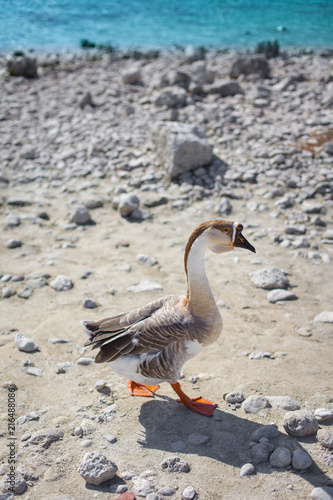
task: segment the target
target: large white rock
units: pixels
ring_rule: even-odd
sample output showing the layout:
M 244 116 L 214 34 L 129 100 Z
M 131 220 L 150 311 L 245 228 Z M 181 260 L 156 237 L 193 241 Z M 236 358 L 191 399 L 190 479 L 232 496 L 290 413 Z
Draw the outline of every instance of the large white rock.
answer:
M 50 284 L 52 288 L 53 288 L 57 291 L 63 291 L 70 290 L 74 286 L 72 281 L 68 276 L 64 275 L 58 275 Z
M 275 289 L 284 289 L 288 287 L 289 283 L 288 279 L 283 271 L 282 271 L 276 267 L 261 269 L 251 274 L 251 280 L 257 287 L 270 290 Z
M 319 322 L 329 323 L 333 323 L 333 311 L 324 311 L 317 315 L 314 319 L 314 321 Z
M 152 140 L 155 147 L 156 156 L 164 167 L 170 178 L 173 178 L 184 172 L 192 170 L 210 163 L 212 159 L 212 147 L 206 139 L 204 128 L 195 125 L 173 122 L 164 123 L 159 121 L 151 129 Z
M 298 437 L 302 437 L 314 434 L 316 434 L 318 427 L 318 422 L 316 418 L 313 413 L 307 410 L 296 410 L 298 411 L 290 412 L 286 413 L 285 418 L 284 416 L 283 426 L 287 433 L 293 436 Z
M 78 470 L 79 474 L 84 478 L 87 483 L 95 485 L 98 485 L 114 477 L 118 469 L 117 465 L 101 453 L 97 451 L 92 451 L 86 453 L 83 458 Z

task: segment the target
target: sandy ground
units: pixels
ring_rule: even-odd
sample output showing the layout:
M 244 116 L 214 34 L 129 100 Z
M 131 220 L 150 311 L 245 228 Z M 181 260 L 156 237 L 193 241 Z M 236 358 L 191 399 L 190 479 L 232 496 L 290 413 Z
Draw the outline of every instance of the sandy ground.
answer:
M 179 213 L 164 206 L 153 209 L 153 219 L 140 224 L 125 221 L 107 205 L 93 212 L 93 218 L 99 222 L 82 232 L 69 233 L 61 229 L 61 223 L 66 223 L 68 196 L 56 194 L 43 200 L 43 206 L 53 217 L 43 227 L 33 226 L 28 222 L 10 232 L 12 237 L 17 233 L 25 242 L 24 247 L 9 251 L 2 246 L 2 267 L 14 274 L 66 274 L 74 280 L 74 289 L 58 293 L 49 286 L 36 290 L 31 298 L 25 301 L 15 296 L 1 304 L 2 380 L 13 380 L 17 386 L 17 416 L 37 411 L 41 418 L 17 427 L 19 464 L 35 470 L 40 477 L 24 498 L 41 499 L 52 493 L 62 494 L 69 498 L 116 498 L 107 482 L 99 487 L 88 487 L 76 471 L 85 450 L 81 446 L 82 440 L 72 435 L 73 426 L 79 425 L 85 412 L 94 412 L 97 416 L 108 404 L 117 403 L 117 410 L 111 421 L 97 424 L 91 449 L 101 450 L 116 462 L 120 473 L 129 469 L 137 475 L 147 470 L 156 470 L 155 482 L 157 486 L 167 485 L 178 489 L 173 498 L 181 498 L 181 492 L 190 483 L 202 499 L 222 499 L 308 498 L 313 486 L 323 485 L 332 474 L 332 469 L 323 459 L 326 454 L 313 436 L 297 440 L 298 445 L 310 452 L 315 464 L 310 470 L 303 473 L 273 470 L 269 464 L 258 465 L 256 475 L 244 478 L 239 477 L 239 466 L 251 460 L 249 436 L 260 425 L 275 422 L 281 431 L 281 442 L 292 449 L 296 446 L 296 439 L 286 435 L 281 425 L 286 410 L 268 408 L 254 415 L 246 414 L 241 408 L 233 411 L 223 399 L 224 394 L 238 388 L 246 395 L 288 395 L 296 399 L 303 408 L 331 407 L 333 398 L 331 383 L 332 325 L 311 323 L 318 312 L 331 309 L 331 266 L 319 265 L 292 257 L 292 251 L 274 245 L 266 238 L 258 238 L 254 234 L 269 227 L 279 229 L 279 222 L 267 214 L 245 215 L 243 201 L 235 201 L 233 219 L 258 224 L 259 228 L 243 231 L 258 251 L 256 256 L 240 249 L 223 257 L 211 254 L 207 256 L 207 272 L 217 300 L 224 300 L 229 309 L 223 308 L 224 330 L 219 341 L 185 365 L 182 386 L 188 394 L 201 395 L 219 404 L 212 419 L 192 413 L 178 404 L 171 388 L 163 383 L 154 399 L 134 398 L 127 394 L 125 381 L 110 371 L 107 365 L 75 366 L 64 374 L 55 374 L 57 362 L 76 361 L 81 355 L 85 339 L 78 322 L 83 319 L 94 319 L 132 309 L 161 296 L 161 291 L 130 294 L 126 288 L 144 279 L 160 283 L 164 294 L 185 292 L 186 286 L 182 260 L 186 237 L 197 224 L 213 217 L 200 201 Z M 277 304 L 268 304 L 266 291 L 255 288 L 248 275 L 260 266 L 253 261 L 282 268 L 290 274 L 290 282 L 299 300 Z M 23 433 L 56 426 L 64 432 L 64 438 L 47 449 L 23 446 L 19 441 Z M 161 461 L 172 454 L 183 457 L 191 466 L 190 474 L 168 474 L 160 469 Z M 40 346 L 40 352 L 29 354 L 18 351 L 13 340 L 17 330 L 32 339 Z M 21 367 L 24 359 L 29 359 L 44 370 L 40 379 L 27 375 Z M 157 258 L 159 264 L 151 268 L 138 264 L 135 257 L 139 253 L 148 253 Z M 270 351 L 276 359 L 250 360 L 243 352 Z M 92 388 L 98 379 L 105 379 L 112 393 L 104 397 Z M 194 432 L 210 437 L 207 445 L 192 445 L 187 439 Z M 91 312 L 82 308 L 82 299 L 87 296 L 95 299 L 100 306 Z M 102 437 L 106 431 L 117 436 L 117 442 L 110 446 Z M 302 337 L 296 332 L 300 326 L 310 326 L 311 337 Z M 36 197 L 32 185 L 20 190 L 20 196 Z M 48 338 L 68 338 L 68 344 L 49 344 Z M 131 273 L 117 270 L 121 264 L 131 265 Z M 87 269 L 93 272 L 86 281 L 78 278 Z M 192 375 L 199 375 L 198 383 L 193 384 L 187 380 Z M 1 458 L 5 463 L 7 452 L 4 439 Z M 64 242 L 75 243 L 75 248 L 61 248 Z M 183 442 L 183 449 L 175 454 L 176 443 Z M 32 208 L 21 208 L 20 213 L 31 213 Z M 121 482 L 117 476 L 111 483 Z M 51 259 L 54 266 L 46 266 Z M 6 412 L 1 419 L 6 423 Z

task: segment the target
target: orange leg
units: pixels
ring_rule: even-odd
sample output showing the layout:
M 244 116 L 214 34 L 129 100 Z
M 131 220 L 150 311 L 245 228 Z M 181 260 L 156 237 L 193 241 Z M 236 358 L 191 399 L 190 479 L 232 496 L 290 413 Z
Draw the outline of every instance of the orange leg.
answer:
M 193 411 L 202 415 L 207 416 L 212 416 L 214 409 L 217 405 L 211 402 L 200 397 L 195 398 L 191 399 L 183 392 L 178 382 L 171 385 L 174 390 L 181 399 L 177 402 L 183 403 L 187 407 Z
M 128 391 L 130 395 L 135 396 L 152 397 L 154 396 L 154 392 L 159 388 L 159 385 L 149 386 L 142 385 L 130 380 L 127 385 Z

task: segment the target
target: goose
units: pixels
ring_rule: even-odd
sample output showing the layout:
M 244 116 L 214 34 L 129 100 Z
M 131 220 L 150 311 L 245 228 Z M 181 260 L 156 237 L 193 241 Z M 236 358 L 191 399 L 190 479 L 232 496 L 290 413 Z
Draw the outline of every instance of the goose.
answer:
M 90 338 L 84 345 L 100 350 L 95 359 L 96 363 L 108 362 L 111 368 L 118 374 L 129 379 L 128 390 L 131 395 L 153 397 L 161 382 L 168 382 L 186 407 L 195 412 L 207 416 L 212 416 L 214 409 L 217 405 L 200 397 L 192 399 L 183 392 L 178 381 L 184 363 L 196 355 L 204 348 L 217 340 L 222 330 L 222 318 L 205 272 L 204 255 L 207 248 L 216 253 L 223 253 L 231 251 L 236 247 L 247 249 L 255 253 L 255 249 L 242 234 L 243 227 L 241 223 L 219 219 L 215 219 L 200 224 L 191 234 L 186 245 L 184 257 L 185 272 L 187 280 L 187 291 L 185 296 L 175 295 L 167 295 L 130 312 L 124 313 L 94 321 L 82 321 L 85 332 Z

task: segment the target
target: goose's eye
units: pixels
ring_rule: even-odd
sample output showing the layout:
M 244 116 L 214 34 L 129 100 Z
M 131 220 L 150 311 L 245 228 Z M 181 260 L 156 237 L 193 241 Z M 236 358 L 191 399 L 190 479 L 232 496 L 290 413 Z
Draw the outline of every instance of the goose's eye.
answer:
M 226 227 L 224 230 L 225 233 L 228 233 L 229 231 L 228 227 L 227 229 Z

